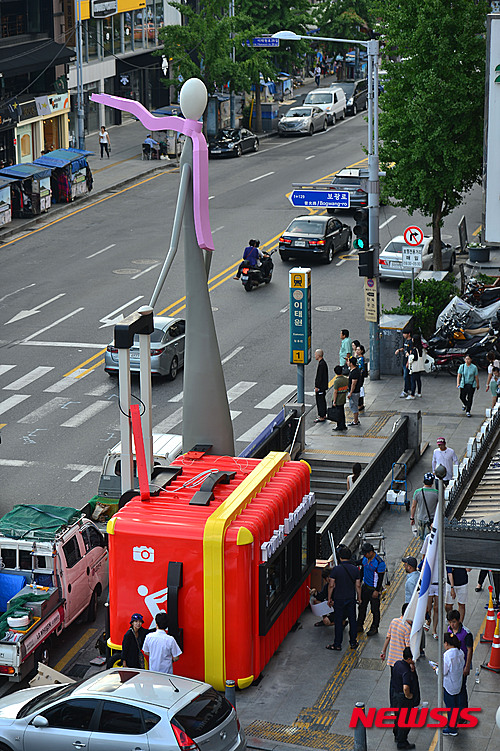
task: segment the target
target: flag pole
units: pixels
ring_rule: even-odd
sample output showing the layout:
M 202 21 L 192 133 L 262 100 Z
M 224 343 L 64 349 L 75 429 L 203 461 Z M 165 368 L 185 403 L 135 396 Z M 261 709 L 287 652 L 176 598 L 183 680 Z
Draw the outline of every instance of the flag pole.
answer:
M 444 478 L 446 475 L 446 470 L 444 466 L 440 464 L 436 468 L 434 473 L 438 479 L 438 590 L 438 604 L 439 608 L 438 613 L 438 697 L 437 706 L 442 709 L 444 698 L 443 689 L 444 649 L 444 575 L 445 571 L 444 550 Z M 438 731 L 438 750 L 442 751 L 443 747 L 443 733 Z

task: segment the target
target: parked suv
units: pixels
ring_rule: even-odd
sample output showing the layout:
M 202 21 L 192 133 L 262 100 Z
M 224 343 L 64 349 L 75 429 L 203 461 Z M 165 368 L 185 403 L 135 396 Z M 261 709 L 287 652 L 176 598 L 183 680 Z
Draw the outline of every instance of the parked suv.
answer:
M 359 208 L 368 206 L 368 194 L 362 185 L 366 182 L 360 176 L 360 168 L 345 168 L 338 171 L 331 183 L 331 188 L 338 190 L 349 192 L 350 198 L 350 209 Z M 328 213 L 332 214 L 336 212 L 336 209 L 327 209 Z
M 348 115 L 356 115 L 358 111 L 366 110 L 367 106 L 368 96 L 368 78 L 360 79 L 359 80 L 343 82 L 339 84 L 332 84 L 332 86 L 340 86 L 344 91 L 346 99 L 346 111 Z

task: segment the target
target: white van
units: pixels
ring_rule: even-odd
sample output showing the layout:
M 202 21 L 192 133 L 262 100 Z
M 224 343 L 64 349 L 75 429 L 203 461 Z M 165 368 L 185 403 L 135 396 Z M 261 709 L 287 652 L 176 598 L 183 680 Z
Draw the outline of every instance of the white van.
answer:
M 346 114 L 346 100 L 345 93 L 342 88 L 333 86 L 327 89 L 317 89 L 308 93 L 304 101 L 304 105 L 313 105 L 321 109 L 327 113 L 327 123 L 333 124 L 340 119 L 344 119 Z

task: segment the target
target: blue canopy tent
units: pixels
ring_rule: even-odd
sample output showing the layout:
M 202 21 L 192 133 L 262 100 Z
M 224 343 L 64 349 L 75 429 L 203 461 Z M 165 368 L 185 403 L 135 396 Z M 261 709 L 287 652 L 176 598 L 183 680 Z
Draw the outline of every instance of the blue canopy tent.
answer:
M 23 217 L 41 214 L 49 209 L 51 204 L 51 191 L 50 182 L 51 170 L 41 165 L 30 163 L 25 164 L 18 164 L 3 168 L 0 172 L 0 176 L 14 178 L 17 182 L 11 185 L 11 194 L 12 216 L 17 217 Z
M 0 226 L 4 225 L 10 222 L 12 217 L 11 206 L 12 201 L 11 194 L 11 188 L 13 183 L 18 183 L 17 179 L 0 176 Z
M 47 167 L 51 170 L 51 185 L 54 202 L 70 202 L 80 195 L 84 195 L 92 190 L 93 182 L 92 174 L 86 158 L 94 152 L 72 148 L 58 149 L 47 153 L 35 160 L 34 164 Z

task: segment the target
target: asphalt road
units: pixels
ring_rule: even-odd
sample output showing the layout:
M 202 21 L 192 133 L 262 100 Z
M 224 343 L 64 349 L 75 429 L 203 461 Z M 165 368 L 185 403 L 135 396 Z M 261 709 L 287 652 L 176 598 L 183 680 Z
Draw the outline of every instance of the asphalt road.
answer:
M 168 245 L 178 183 L 178 171 L 163 172 L 54 221 L 1 247 L 2 284 L 0 291 L 0 463 L 1 469 L 0 514 L 16 503 L 39 502 L 79 506 L 95 494 L 104 453 L 119 440 L 119 417 L 116 382 L 103 371 L 103 350 L 113 335 L 113 321 L 148 302 Z M 237 454 L 279 410 L 296 386 L 296 371 L 288 362 L 288 270 L 294 264 L 282 263 L 276 253 L 273 283 L 248 294 L 232 277 L 249 237 L 260 238 L 262 247 L 271 248 L 291 219 L 303 212 L 292 207 L 286 197 L 294 183 L 309 183 L 328 178 L 345 166 L 366 164 L 364 150 L 367 127 L 362 113 L 310 138 L 265 139 L 259 152 L 237 159 L 210 161 L 210 213 L 216 246 L 210 274 L 213 308 L 233 418 Z M 312 264 L 313 306 L 313 348 L 322 347 L 332 370 L 337 361 L 340 328 L 348 327 L 353 335 L 368 345 L 368 325 L 363 319 L 362 280 L 358 279 L 355 255 L 336 256 L 331 266 Z M 181 432 L 182 408 L 182 371 L 174 382 L 153 381 L 154 426 L 166 432 Z M 181 251 L 174 263 L 155 312 L 183 315 L 184 271 Z M 446 221 L 442 236 L 457 245 L 456 223 L 464 212 L 471 233 L 480 223 L 480 191 L 476 189 L 463 207 Z M 410 218 L 398 208 L 382 207 L 380 217 L 382 246 L 407 226 Z M 388 308 L 397 301 L 397 284 L 384 284 L 381 303 Z M 306 391 L 313 392 L 314 362 L 306 370 Z M 410 221 L 425 228 L 425 222 L 415 215 Z M 348 213 L 342 219 L 352 225 L 352 215 Z

